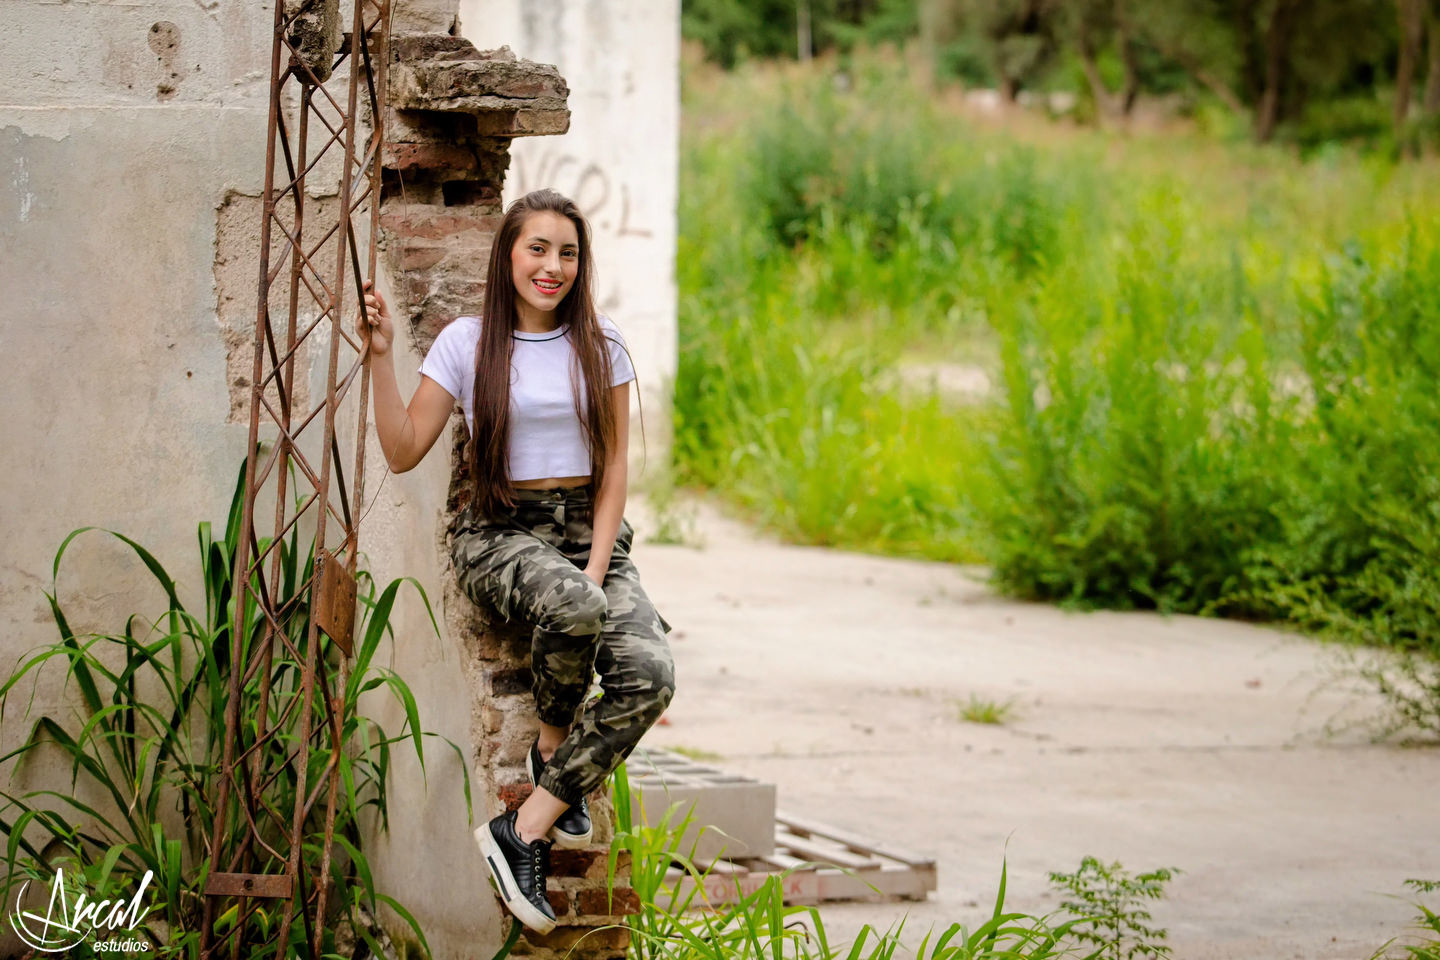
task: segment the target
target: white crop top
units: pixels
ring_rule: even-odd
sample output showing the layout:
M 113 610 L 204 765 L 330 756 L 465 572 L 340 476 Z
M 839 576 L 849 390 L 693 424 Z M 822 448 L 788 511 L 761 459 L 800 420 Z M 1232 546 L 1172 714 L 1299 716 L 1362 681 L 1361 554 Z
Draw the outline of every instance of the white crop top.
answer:
M 589 451 L 582 425 L 576 413 L 570 375 L 573 350 L 567 327 L 544 333 L 511 332 L 514 339 L 510 401 L 509 477 L 511 481 L 588 475 L 592 472 Z M 474 429 L 473 401 L 476 351 L 482 322 L 476 317 L 458 317 L 440 332 L 418 370 L 435 381 L 460 402 L 471 434 Z M 601 329 L 609 344 L 614 386 L 635 380 L 635 372 L 626 352 L 622 335 L 608 317 L 598 316 Z

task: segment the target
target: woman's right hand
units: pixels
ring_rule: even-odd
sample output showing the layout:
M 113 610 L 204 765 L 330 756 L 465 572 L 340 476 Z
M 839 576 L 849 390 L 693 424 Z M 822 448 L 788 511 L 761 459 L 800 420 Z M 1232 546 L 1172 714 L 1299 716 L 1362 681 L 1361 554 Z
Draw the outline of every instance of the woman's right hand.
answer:
M 364 282 L 365 296 L 365 311 L 357 316 L 356 325 L 357 332 L 363 338 L 368 339 L 370 346 L 369 357 L 388 356 L 393 344 L 393 323 L 387 305 L 383 297 L 374 289 L 372 279 Z

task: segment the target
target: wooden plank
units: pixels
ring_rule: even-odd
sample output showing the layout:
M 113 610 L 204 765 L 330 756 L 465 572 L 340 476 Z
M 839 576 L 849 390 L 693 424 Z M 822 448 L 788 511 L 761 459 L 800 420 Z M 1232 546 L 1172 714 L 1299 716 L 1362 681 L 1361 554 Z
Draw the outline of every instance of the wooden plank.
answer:
M 898 867 L 867 873 L 863 878 L 832 869 L 823 869 L 793 872 L 780 878 L 785 903 L 791 905 L 810 905 L 839 900 L 882 902 L 895 899 L 924 899 L 935 887 L 934 872 Z M 694 879 L 687 875 L 677 878 L 682 899 L 694 892 L 696 904 L 707 903 L 714 906 L 734 903 L 758 890 L 772 874 L 753 872 L 743 878 L 710 876 L 698 891 Z
M 816 836 L 832 840 L 849 848 L 863 853 L 876 854 L 916 867 L 933 867 L 935 860 L 930 857 L 924 857 L 914 852 L 887 844 L 884 848 L 877 847 L 873 841 L 841 829 L 796 816 L 777 810 L 776 817 L 777 823 L 798 834 Z
M 874 870 L 881 868 L 881 862 L 871 856 L 856 855 L 846 849 L 823 845 L 801 837 L 787 831 L 776 830 L 775 840 L 777 848 L 786 848 L 788 852 L 808 860 L 858 870 Z
M 781 871 L 789 869 L 814 869 L 807 865 L 805 860 L 788 855 L 780 850 L 770 855 L 764 857 L 756 858 L 760 863 L 769 865 L 772 871 Z
M 818 893 L 822 900 L 849 900 L 881 902 L 898 898 L 905 899 L 924 900 L 928 892 L 935 889 L 934 875 L 908 868 L 896 868 L 856 875 L 850 875 L 837 871 L 820 871 Z
M 695 868 L 702 874 L 709 872 L 743 875 L 750 872 L 747 866 L 722 858 L 707 863 L 696 863 Z

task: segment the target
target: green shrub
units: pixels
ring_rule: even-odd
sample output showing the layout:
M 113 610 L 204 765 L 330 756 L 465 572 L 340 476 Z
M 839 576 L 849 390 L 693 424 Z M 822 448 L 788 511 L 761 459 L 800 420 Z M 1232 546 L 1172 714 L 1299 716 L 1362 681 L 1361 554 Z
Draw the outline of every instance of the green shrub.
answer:
M 1440 235 L 1433 213 L 1440 205 L 1434 170 L 1336 148 L 1303 163 L 1280 153 L 1186 137 L 1112 139 L 1051 129 L 997 135 L 948 112 L 883 60 L 854 68 L 849 90 L 836 91 L 825 63 L 776 78 L 758 69 L 706 86 L 705 120 L 688 119 L 683 143 L 680 224 L 680 358 L 675 397 L 677 478 L 721 490 L 760 521 L 799 541 L 990 564 L 997 585 L 1016 595 L 1088 605 L 1272 618 L 1346 637 L 1434 651 L 1440 643 L 1440 474 L 1434 424 L 1440 423 Z M 988 395 L 959 400 L 906 382 L 914 365 L 975 367 L 994 387 Z
M 1050 881 L 1065 897 L 1060 908 L 1080 919 L 1071 930 L 1078 941 L 1099 948 L 1092 956 L 1099 960 L 1130 960 L 1137 957 L 1156 959 L 1171 956 L 1172 950 L 1163 943 L 1167 936 L 1166 929 L 1152 926 L 1153 919 L 1145 903 L 1163 899 L 1165 884 L 1181 871 L 1175 868 L 1162 868 L 1132 876 L 1119 862 L 1108 864 L 1087 855 L 1075 873 L 1050 873 Z

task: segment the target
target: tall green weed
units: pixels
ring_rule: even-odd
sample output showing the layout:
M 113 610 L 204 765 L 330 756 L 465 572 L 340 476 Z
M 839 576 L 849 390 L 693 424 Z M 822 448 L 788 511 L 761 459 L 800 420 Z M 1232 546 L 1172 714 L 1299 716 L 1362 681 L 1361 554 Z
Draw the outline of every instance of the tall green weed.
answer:
M 1191 135 L 1121 140 L 1037 125 L 997 132 L 963 116 L 890 60 L 856 58 L 848 69 L 824 60 L 811 67 L 703 77 L 687 95 L 680 217 L 680 369 L 675 393 L 678 478 L 718 489 L 794 540 L 989 564 L 1000 587 L 1018 595 L 1090 605 L 1276 618 L 1343 636 L 1434 651 L 1440 643 L 1440 464 L 1436 464 L 1440 357 L 1440 180 L 1431 168 L 1330 149 L 1307 160 Z M 915 369 L 976 369 L 993 389 L 964 398 L 920 387 Z
M 342 781 L 333 822 L 334 855 L 323 856 L 326 808 L 315 802 L 303 822 L 302 877 L 314 877 L 327 862 L 331 912 L 318 936 L 323 957 L 338 956 L 345 939 L 381 954 L 378 909 L 383 904 L 402 918 L 428 957 L 424 932 L 403 905 L 376 887 L 362 845 L 366 828 L 388 829 L 388 778 L 393 748 L 412 747 L 424 771 L 423 739 L 438 736 L 421 728 L 415 698 L 403 679 L 374 659 L 384 638 L 394 635 L 390 617 L 400 589 L 408 582 L 430 613 L 423 589 L 407 577 L 381 587 L 360 571 L 354 656 L 343 672 L 341 649 L 321 633 L 317 660 L 338 678 L 336 725 L 347 748 L 334 755 L 328 740 L 312 745 L 304 771 L 290 751 L 297 743 L 302 670 L 294 655 L 309 627 L 309 608 L 302 588 L 312 577 L 312 551 L 295 528 L 279 545 L 279 592 L 274 596 L 290 644 L 277 643 L 267 677 L 258 673 L 243 683 L 239 711 L 254 738 L 264 686 L 268 686 L 267 726 L 274 732 L 266 784 L 257 795 L 218 810 L 213 795 L 224 752 L 232 644 L 258 645 L 267 623 L 252 602 L 237 619 L 233 561 L 241 538 L 244 470 L 241 466 L 223 537 L 215 538 L 209 521 L 199 524 L 198 541 L 204 608 L 186 608 L 168 571 L 145 547 L 119 533 L 110 534 L 131 549 L 164 592 L 168 608 L 152 623 L 135 614 L 112 633 L 82 634 L 71 629 L 57 585 L 47 595 L 59 638 L 24 659 L 0 686 L 0 713 L 10 722 L 31 721 L 27 740 L 0 759 L 12 771 L 48 750 L 68 761 L 70 783 L 55 782 L 24 793 L 0 791 L 0 829 L 6 836 L 5 901 L 9 903 L 23 883 L 45 888 L 63 871 L 71 899 L 82 890 L 91 901 L 130 899 L 146 870 L 154 873 L 150 912 L 134 932 L 156 956 L 199 958 L 205 879 L 216 868 L 209 848 L 214 829 L 223 820 L 227 836 L 242 836 L 252 822 L 261 842 L 248 861 L 252 873 L 284 874 L 287 866 L 273 851 L 284 848 L 302 771 L 312 790 L 335 765 Z M 254 900 L 242 922 L 234 905 L 216 919 L 217 942 L 228 956 L 232 943 L 245 957 L 311 956 L 310 891 L 302 880 L 294 894 L 297 913 L 287 945 L 270 942 L 284 903 Z M 80 695 L 76 710 L 53 709 L 31 719 L 22 684 L 52 663 L 61 665 Z M 401 731 L 392 734 L 358 711 L 359 697 L 372 689 L 388 693 L 405 713 Z M 67 957 L 104 956 L 104 945 L 87 939 L 68 948 Z M 68 535 L 55 556 L 54 577 L 71 543 L 94 528 L 82 528 Z

